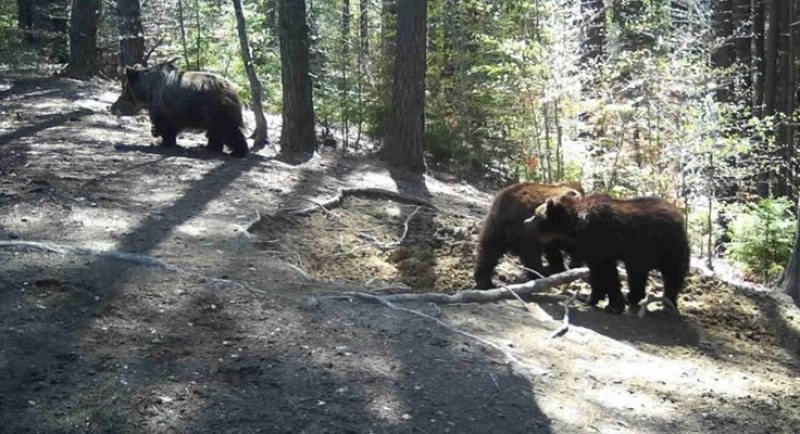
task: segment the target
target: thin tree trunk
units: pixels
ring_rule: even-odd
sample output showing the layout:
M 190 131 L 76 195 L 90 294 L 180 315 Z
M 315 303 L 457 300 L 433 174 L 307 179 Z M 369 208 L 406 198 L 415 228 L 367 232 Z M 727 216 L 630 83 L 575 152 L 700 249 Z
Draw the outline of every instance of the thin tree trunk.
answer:
M 305 0 L 278 0 L 279 6 L 278 17 L 282 72 L 283 98 L 283 120 L 281 134 L 281 155 L 283 159 L 294 162 L 309 158 L 317 148 L 315 133 L 315 125 L 311 81 L 309 71 L 309 30 L 306 19 Z
M 794 300 L 796 305 L 800 306 L 800 214 L 798 214 L 798 223 L 792 255 L 779 282 L 779 287 Z M 800 212 L 800 205 L 796 207 Z
M 764 115 L 769 116 L 775 114 L 775 109 L 778 74 L 777 63 L 778 55 L 780 12 L 780 0 L 767 0 L 769 3 L 769 9 L 768 24 L 765 45 L 765 69 L 764 92 Z
M 261 98 L 262 94 L 262 88 L 259 80 L 256 74 L 251 55 L 245 21 L 242 9 L 241 0 L 233 0 L 234 9 L 237 23 L 237 30 L 239 39 L 242 58 L 248 78 L 250 88 L 252 107 L 255 116 L 256 128 L 253 134 L 254 142 L 251 150 L 257 151 L 264 148 L 268 142 L 268 137 L 267 124 L 263 110 L 262 102 Z
M 350 4 L 349 0 L 343 0 L 342 4 L 341 29 L 340 27 L 341 37 L 341 55 L 342 79 L 340 89 L 340 108 L 342 120 L 343 142 L 342 149 L 346 150 L 349 140 L 349 88 L 348 73 L 350 66 L 350 29 L 351 21 Z
M 739 74 L 739 85 L 737 90 L 737 94 L 740 98 L 744 97 L 744 103 L 748 105 L 752 103 L 752 43 L 752 34 L 753 28 L 751 19 L 752 15 L 751 0 L 736 0 L 736 8 L 734 12 L 735 22 L 737 27 L 735 44 L 737 60 L 741 71 Z
M 276 0 L 266 0 L 264 4 L 266 16 L 265 26 L 269 32 L 269 36 L 267 40 L 267 45 L 271 47 L 275 47 L 277 40 L 278 30 L 276 25 L 277 7 Z
M 189 59 L 188 48 L 186 40 L 185 23 L 185 17 L 184 13 L 183 0 L 178 0 L 178 22 L 180 30 L 182 47 L 183 47 L 184 59 L 187 68 L 191 68 L 190 60 Z
M 582 42 L 582 54 L 581 58 L 582 62 L 595 62 L 602 57 L 605 40 L 605 8 L 603 0 L 581 0 L 581 13 L 585 35 Z
M 119 19 L 120 47 L 120 65 L 125 66 L 134 65 L 142 61 L 144 54 L 145 41 L 141 18 L 141 10 L 139 0 L 117 0 L 117 12 Z
M 763 116 L 765 63 L 764 55 L 765 43 L 764 37 L 765 33 L 765 9 L 764 0 L 752 0 L 753 18 L 753 37 L 754 57 L 753 61 L 754 77 L 753 105 L 757 115 Z
M 369 46 L 368 33 L 368 6 L 369 4 L 367 0 L 360 0 L 359 17 L 359 41 L 358 64 L 358 79 L 357 83 L 358 101 L 358 133 L 355 143 L 355 149 L 359 151 L 363 127 L 365 110 L 363 94 L 364 90 L 364 77 L 367 67 L 367 62 Z
M 734 0 L 719 0 L 714 2 L 714 25 L 717 37 L 722 39 L 722 44 L 712 55 L 712 62 L 715 68 L 724 70 L 730 67 L 735 63 L 736 57 L 735 46 L 733 41 L 734 33 L 732 20 Z M 727 80 L 728 76 L 724 75 L 726 79 L 724 84 L 718 87 L 716 93 L 716 100 L 724 102 L 730 102 L 734 94 L 733 82 Z
M 97 34 L 99 22 L 101 5 L 100 0 L 74 0 L 71 16 L 70 47 L 70 59 L 66 74 L 71 77 L 78 78 L 86 78 L 97 74 L 98 70 L 96 57 L 97 47 Z
M 399 166 L 414 172 L 424 172 L 426 168 L 423 153 L 424 128 L 426 49 L 426 30 L 427 0 L 398 0 L 396 51 L 391 112 L 388 134 L 381 155 L 384 160 L 393 165 Z
M 381 53 L 380 64 L 379 95 L 380 107 L 385 110 L 385 118 L 381 119 L 384 123 L 384 127 L 387 128 L 389 122 L 388 118 L 391 112 L 392 84 L 393 77 L 395 73 L 396 43 L 397 11 L 397 0 L 381 0 Z
M 198 0 L 195 0 L 194 5 L 195 9 L 196 29 L 196 70 L 202 70 L 201 61 L 201 35 L 202 31 L 200 21 L 200 14 Z
M 18 27 L 24 36 L 24 40 L 29 43 L 33 41 L 33 36 L 31 32 L 33 13 L 33 5 L 32 0 L 17 0 L 17 11 Z

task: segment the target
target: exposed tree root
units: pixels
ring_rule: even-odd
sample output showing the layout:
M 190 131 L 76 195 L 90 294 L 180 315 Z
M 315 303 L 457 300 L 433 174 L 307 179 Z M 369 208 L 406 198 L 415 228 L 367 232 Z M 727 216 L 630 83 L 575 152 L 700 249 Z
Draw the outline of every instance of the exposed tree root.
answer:
M 345 198 L 352 196 L 374 199 L 386 199 L 434 209 L 437 208 L 430 202 L 418 197 L 388 190 L 373 188 L 341 188 L 333 197 L 321 202 L 314 202 L 314 204 L 306 207 L 281 210 L 278 214 L 294 216 L 307 216 L 319 210 L 327 210 L 341 205 Z

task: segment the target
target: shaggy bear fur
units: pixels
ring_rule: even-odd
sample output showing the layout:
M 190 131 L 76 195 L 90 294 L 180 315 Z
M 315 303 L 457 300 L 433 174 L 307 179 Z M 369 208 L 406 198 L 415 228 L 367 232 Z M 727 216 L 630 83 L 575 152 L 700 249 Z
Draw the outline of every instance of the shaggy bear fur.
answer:
M 633 309 L 645 296 L 645 287 L 649 271 L 655 269 L 661 272 L 664 283 L 664 296 L 677 307 L 677 298 L 689 269 L 690 255 L 689 244 L 682 214 L 678 208 L 659 198 L 645 197 L 626 200 L 616 200 L 605 194 L 595 194 L 584 197 L 567 194 L 549 200 L 537 209 L 535 216 L 526 221 L 526 227 L 536 233 L 540 241 L 566 240 L 574 243 L 578 253 L 590 269 L 590 283 L 592 291 L 589 304 L 594 305 L 608 294 L 609 300 L 607 310 L 613 313 L 620 313 L 624 310 L 625 302 L 620 289 L 620 282 L 616 266 L 618 259 L 625 263 L 629 286 L 628 303 Z
M 148 109 L 152 126 L 151 131 L 154 137 L 162 137 L 162 146 L 171 147 L 176 145 L 176 137 L 184 129 L 206 130 L 208 141 L 208 148 L 215 152 L 222 152 L 224 144 L 231 148 L 233 156 L 244 157 L 248 152 L 248 146 L 243 132 L 242 105 L 233 84 L 221 76 L 209 72 L 179 71 L 170 61 L 147 68 L 138 65 L 132 68 L 126 66 L 122 93 L 111 108 L 111 112 L 118 115 L 134 115 L 143 108 Z
M 523 222 L 535 212 L 536 208 L 542 204 L 549 198 L 568 192 L 582 195 L 583 191 L 579 183 L 546 184 L 530 183 L 518 183 L 505 188 L 496 195 L 489 212 L 484 221 L 480 236 L 474 278 L 478 289 L 487 289 L 493 287 L 491 279 L 493 272 L 499 261 L 505 253 L 510 252 L 519 257 L 524 266 L 544 275 L 565 270 L 562 249 L 570 253 L 569 244 L 556 240 L 551 243 L 541 244 L 533 234 L 525 229 Z M 543 250 L 550 268 L 545 271 L 542 261 Z M 527 272 L 530 278 L 540 277 L 534 273 Z M 577 264 L 574 255 L 571 266 Z

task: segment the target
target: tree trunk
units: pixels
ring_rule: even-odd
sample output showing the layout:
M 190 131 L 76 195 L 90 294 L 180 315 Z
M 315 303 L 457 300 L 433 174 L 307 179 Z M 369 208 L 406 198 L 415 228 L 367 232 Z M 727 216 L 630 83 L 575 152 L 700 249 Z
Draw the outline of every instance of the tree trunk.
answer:
M 765 58 L 764 60 L 765 10 L 764 0 L 752 0 L 753 18 L 753 42 L 754 52 L 753 67 L 754 71 L 753 98 L 753 106 L 757 115 L 763 115 L 764 94 Z
M 368 0 L 360 0 L 360 6 L 359 27 L 360 31 L 359 33 L 361 44 L 362 53 L 367 53 L 369 49 L 368 30 L 368 24 L 369 20 L 368 9 L 369 4 Z
M 262 88 L 254 68 L 250 51 L 248 37 L 246 30 L 246 25 L 242 10 L 241 0 L 233 0 L 235 14 L 242 58 L 249 81 L 252 105 L 252 109 L 255 117 L 256 128 L 253 134 L 254 142 L 252 148 L 255 152 L 264 148 L 268 142 L 267 124 L 263 110 L 262 102 L 261 98 L 262 94 Z
M 722 40 L 720 47 L 712 54 L 712 63 L 716 69 L 726 69 L 734 65 L 736 58 L 735 46 L 733 39 L 734 35 L 733 22 L 733 10 L 734 0 L 719 0 L 714 2 L 714 27 L 716 31 L 716 36 Z M 727 73 L 722 75 L 725 77 L 725 82 L 719 85 L 716 92 L 716 100 L 724 102 L 731 102 L 734 94 L 732 83 L 728 79 Z
M 125 66 L 135 65 L 143 60 L 145 40 L 141 19 L 141 12 L 139 0 L 117 0 L 117 11 L 119 19 L 120 47 L 120 65 Z
M 780 19 L 778 32 L 779 34 L 777 64 L 779 83 L 776 90 L 776 95 L 780 97 L 776 101 L 776 111 L 784 115 L 777 125 L 777 132 L 776 143 L 778 147 L 777 152 L 778 159 L 781 163 L 776 177 L 775 196 L 787 196 L 790 191 L 790 186 L 792 178 L 791 161 L 794 155 L 793 150 L 791 120 L 787 117 L 793 112 L 795 87 L 794 80 L 794 59 L 792 41 L 792 19 L 794 10 L 792 1 L 781 2 L 779 15 Z
M 99 22 L 101 5 L 100 0 L 74 0 L 71 15 L 70 46 L 70 58 L 66 74 L 75 78 L 85 78 L 94 75 L 98 72 L 96 55 L 97 41 L 97 34 Z
M 752 71 L 752 34 L 753 30 L 752 25 L 752 0 L 736 0 L 736 7 L 734 13 L 734 19 L 737 29 L 735 42 L 736 56 L 740 69 L 738 84 L 736 91 L 739 98 L 743 98 L 746 105 L 752 104 Z
M 31 30 L 33 14 L 33 7 L 32 0 L 17 0 L 18 23 L 18 27 L 24 36 L 24 40 L 29 43 L 33 41 Z
M 416 172 L 425 172 L 425 165 L 423 152 L 424 130 L 425 83 L 426 51 L 426 26 L 427 0 L 398 0 L 396 51 L 391 111 L 387 137 L 381 153 L 382 158 L 389 163 Z
M 309 31 L 306 19 L 305 0 L 278 0 L 279 6 L 278 18 L 282 71 L 283 99 L 283 121 L 281 135 L 281 157 L 289 161 L 297 161 L 303 158 L 310 158 L 316 148 L 315 125 L 311 81 L 309 71 Z
M 355 140 L 355 147 L 357 151 L 360 147 L 360 143 L 363 127 L 365 110 L 364 103 L 364 78 L 367 67 L 368 52 L 369 48 L 368 31 L 368 21 L 369 23 L 368 8 L 369 4 L 368 0 L 360 0 L 359 9 L 359 30 L 358 69 L 357 91 L 358 95 L 358 117 L 357 121 L 358 125 L 358 129 L 357 136 Z
M 764 90 L 764 115 L 770 116 L 775 114 L 775 109 L 777 85 L 778 77 L 777 62 L 779 38 L 780 8 L 780 0 L 764 0 L 769 2 L 769 7 L 768 24 L 764 52 L 765 50 L 765 67 Z
M 185 16 L 183 4 L 183 0 L 178 0 L 178 23 L 181 35 L 181 40 L 186 68 L 191 68 L 190 60 L 189 59 L 188 48 L 186 39 L 185 22 Z
M 603 0 L 581 0 L 581 13 L 585 35 L 582 44 L 582 62 L 595 62 L 602 57 L 605 40 L 605 9 Z
M 798 226 L 792 255 L 780 280 L 779 287 L 794 300 L 796 305 L 800 306 L 800 214 L 798 214 Z M 798 210 L 800 210 L 800 206 L 798 206 Z
M 60 63 L 68 62 L 69 58 L 68 33 L 68 0 L 18 0 L 18 23 L 23 32 L 25 41 L 33 45 L 39 52 Z
M 269 36 L 267 39 L 267 45 L 270 47 L 275 47 L 277 39 L 278 31 L 276 24 L 277 11 L 277 7 L 276 0 L 266 0 L 264 4 L 266 18 L 265 22 L 265 26 L 269 32 Z
M 342 149 L 346 150 L 349 140 L 349 97 L 349 92 L 350 48 L 350 33 L 351 19 L 350 4 L 349 0 L 345 0 L 342 2 L 340 35 L 341 39 L 341 80 L 339 88 L 341 120 L 341 124 L 343 135 Z
M 380 107 L 386 111 L 381 121 L 384 122 L 383 129 L 385 137 L 386 132 L 386 128 L 389 124 L 389 117 L 392 94 L 392 82 L 394 74 L 396 45 L 397 9 L 397 0 L 381 0 L 381 30 L 380 34 L 381 46 L 379 89 L 379 101 Z

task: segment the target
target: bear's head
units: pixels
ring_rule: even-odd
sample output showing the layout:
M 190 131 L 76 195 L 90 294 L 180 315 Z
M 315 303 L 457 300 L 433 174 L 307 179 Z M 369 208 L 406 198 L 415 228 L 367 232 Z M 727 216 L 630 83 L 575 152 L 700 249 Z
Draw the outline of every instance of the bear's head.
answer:
M 536 237 L 541 243 L 548 243 L 556 240 L 573 239 L 576 223 L 576 218 L 575 207 L 583 196 L 580 192 L 571 190 L 553 198 L 549 198 L 545 203 L 536 208 L 534 215 L 524 221 L 525 229 Z

